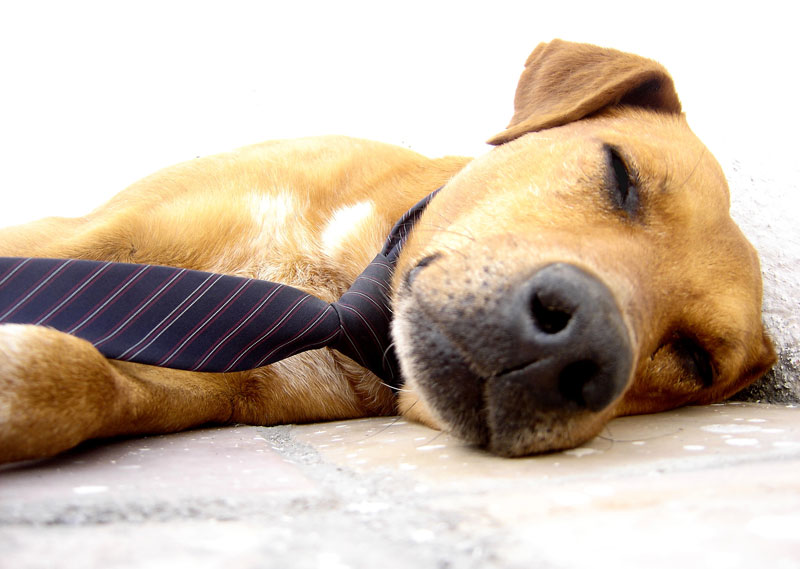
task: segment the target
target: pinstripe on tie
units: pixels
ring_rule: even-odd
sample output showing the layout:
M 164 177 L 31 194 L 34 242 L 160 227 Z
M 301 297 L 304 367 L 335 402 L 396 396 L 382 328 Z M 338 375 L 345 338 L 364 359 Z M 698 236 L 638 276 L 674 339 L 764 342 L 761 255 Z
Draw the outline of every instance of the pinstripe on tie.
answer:
M 161 266 L 65 259 L 0 258 L 0 323 L 21 323 L 47 326 L 89 340 L 105 357 L 166 367 L 209 372 L 239 371 L 263 366 L 304 351 L 325 346 L 337 349 L 397 388 L 401 382 L 399 369 L 389 335 L 391 317 L 389 285 L 396 259 L 410 231 L 436 191 L 410 209 L 394 227 L 384 247 L 339 301 L 331 304 L 289 286 L 266 281 Z

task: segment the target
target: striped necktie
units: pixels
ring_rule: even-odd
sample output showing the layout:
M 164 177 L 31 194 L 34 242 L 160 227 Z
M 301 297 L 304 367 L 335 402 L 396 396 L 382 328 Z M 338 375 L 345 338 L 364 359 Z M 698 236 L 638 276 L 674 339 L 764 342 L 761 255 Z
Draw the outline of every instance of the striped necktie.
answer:
M 307 350 L 328 346 L 337 350 L 368 369 L 394 388 L 401 385 L 400 371 L 390 338 L 390 281 L 396 260 L 409 232 L 436 191 L 411 208 L 393 228 L 383 248 L 339 301 L 330 304 L 293 287 L 273 282 L 163 266 L 64 259 L 0 258 L 0 323 L 20 323 L 47 326 L 87 340 L 108 358 L 173 368 L 207 372 L 230 372 L 258 368 Z

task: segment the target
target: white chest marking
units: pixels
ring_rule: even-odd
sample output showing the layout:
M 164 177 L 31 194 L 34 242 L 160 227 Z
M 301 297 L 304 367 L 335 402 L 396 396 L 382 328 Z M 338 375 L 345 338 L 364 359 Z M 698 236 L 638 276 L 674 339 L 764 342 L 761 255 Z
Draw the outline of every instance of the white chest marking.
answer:
M 322 242 L 325 253 L 332 256 L 343 246 L 348 237 L 358 230 L 363 223 L 367 222 L 370 217 L 374 214 L 374 203 L 367 201 L 362 201 L 352 205 L 344 206 L 336 210 L 328 221 L 326 226 L 322 233 Z

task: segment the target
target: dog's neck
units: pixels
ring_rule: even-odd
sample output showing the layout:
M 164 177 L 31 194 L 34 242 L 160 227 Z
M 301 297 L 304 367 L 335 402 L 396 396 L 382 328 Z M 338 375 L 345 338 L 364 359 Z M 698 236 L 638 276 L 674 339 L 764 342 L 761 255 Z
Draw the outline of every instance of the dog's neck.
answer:
M 241 371 L 267 365 L 303 351 L 328 346 L 343 353 L 382 379 L 388 385 L 397 389 L 402 383 L 400 368 L 391 343 L 391 280 L 399 255 L 408 236 L 437 190 L 412 207 L 394 226 L 380 252 L 336 303 L 331 304 L 293 287 L 269 281 L 163 266 L 67 259 L 0 258 L 0 322 L 43 325 L 86 339 L 108 358 L 194 371 L 213 372 Z

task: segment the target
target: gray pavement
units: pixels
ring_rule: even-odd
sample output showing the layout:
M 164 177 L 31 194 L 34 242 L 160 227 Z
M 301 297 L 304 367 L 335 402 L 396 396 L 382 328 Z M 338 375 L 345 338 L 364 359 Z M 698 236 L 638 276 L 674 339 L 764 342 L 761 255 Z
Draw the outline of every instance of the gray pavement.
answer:
M 491 456 L 446 435 L 394 417 L 297 426 L 216 428 L 88 446 L 53 460 L 3 467 L 0 474 L 0 568 L 89 567 L 279 567 L 336 569 L 376 567 L 451 568 L 471 567 L 548 568 L 612 567 L 800 568 L 800 410 L 791 406 L 730 403 L 614 420 L 598 438 L 577 449 L 539 457 L 509 460 Z

